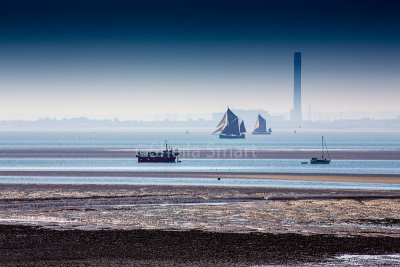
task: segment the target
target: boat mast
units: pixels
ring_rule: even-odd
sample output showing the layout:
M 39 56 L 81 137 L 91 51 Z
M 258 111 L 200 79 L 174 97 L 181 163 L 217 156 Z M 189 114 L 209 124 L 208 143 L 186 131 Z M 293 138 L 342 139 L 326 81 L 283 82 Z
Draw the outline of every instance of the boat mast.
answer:
M 328 158 L 329 160 L 330 158 L 329 152 L 325 141 L 325 147 L 327 152 Z
M 321 145 L 322 151 L 322 159 L 324 159 L 324 154 L 323 145 L 324 139 L 322 135 L 322 141 Z

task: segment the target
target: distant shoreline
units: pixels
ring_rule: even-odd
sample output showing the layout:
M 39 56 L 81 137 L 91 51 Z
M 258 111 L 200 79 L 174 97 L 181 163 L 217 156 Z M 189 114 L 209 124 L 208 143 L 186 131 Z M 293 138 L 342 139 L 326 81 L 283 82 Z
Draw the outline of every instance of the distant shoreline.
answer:
M 133 148 L 0 148 L 0 158 L 130 158 L 135 159 L 137 149 Z M 260 159 L 309 159 L 314 156 L 318 156 L 321 151 L 314 149 L 300 149 L 296 150 L 280 149 L 239 149 L 199 149 L 181 150 L 181 159 Z M 400 149 L 332 149 L 329 156 L 334 160 L 400 160 Z

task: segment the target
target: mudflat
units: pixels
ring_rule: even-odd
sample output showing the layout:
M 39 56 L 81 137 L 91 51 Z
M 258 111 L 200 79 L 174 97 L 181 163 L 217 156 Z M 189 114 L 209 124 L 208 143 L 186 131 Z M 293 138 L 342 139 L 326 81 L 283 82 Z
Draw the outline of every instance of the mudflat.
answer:
M 86 231 L 82 230 L 60 231 L 44 229 L 33 227 L 0 225 L 0 262 L 2 266 L 241 266 L 280 265 L 291 266 L 309 264 L 308 266 L 323 266 L 328 263 L 332 266 L 344 266 L 341 262 L 333 257 L 338 255 L 349 254 L 391 254 L 400 252 L 400 239 L 388 237 L 338 237 L 327 235 L 315 235 L 307 236 L 296 234 L 242 233 L 221 233 L 192 230 L 188 231 L 134 230 L 108 230 Z
M 221 232 L 254 232 L 319 234 L 378 236 L 400 236 L 400 191 L 325 190 L 264 188 L 174 186 L 106 185 L 66 185 L 0 184 L 0 222 L 8 224 L 23 224 L 64 230 L 69 229 L 95 230 L 104 229 L 132 229 L 199 230 Z
M 298 265 L 307 264 L 313 265 L 335 264 L 339 266 L 344 264 L 338 257 L 349 254 L 386 255 L 400 253 L 400 191 L 327 190 L 263 188 L 176 186 L 107 185 L 0 184 L 0 265 L 6 266 L 200 266 Z M 388 264 L 385 260 L 374 264 Z

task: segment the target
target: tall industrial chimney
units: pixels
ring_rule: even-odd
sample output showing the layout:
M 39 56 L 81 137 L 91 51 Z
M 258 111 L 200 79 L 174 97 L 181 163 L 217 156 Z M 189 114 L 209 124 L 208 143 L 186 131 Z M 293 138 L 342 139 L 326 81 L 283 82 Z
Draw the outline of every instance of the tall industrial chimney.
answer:
M 294 55 L 294 105 L 291 114 L 291 120 L 295 122 L 300 122 L 302 121 L 301 100 L 301 52 L 295 52 Z

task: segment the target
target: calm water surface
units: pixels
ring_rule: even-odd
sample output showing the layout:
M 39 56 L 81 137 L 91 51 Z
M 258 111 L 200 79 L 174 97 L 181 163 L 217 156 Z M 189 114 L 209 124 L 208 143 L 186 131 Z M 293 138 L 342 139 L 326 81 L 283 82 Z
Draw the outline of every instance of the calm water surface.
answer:
M 296 159 L 182 159 L 182 163 L 138 163 L 136 158 L 129 159 L 123 158 L 110 159 L 76 158 L 17 158 L 0 158 L 0 170 L 4 171 L 8 170 L 17 171 L 121 171 L 166 172 L 231 172 L 262 172 L 285 173 L 327 173 L 362 174 L 400 174 L 400 160 L 332 160 L 330 165 L 313 165 L 309 164 L 305 165 L 301 164 L 302 161 L 307 161 L 307 159 L 302 160 Z
M 187 134 L 185 130 L 157 131 L 159 130 L 145 131 L 101 132 L 0 132 L 0 148 L 84 148 L 131 149 L 161 148 L 165 139 L 173 147 L 184 149 L 281 149 L 288 150 L 311 149 L 319 149 L 321 144 L 321 133 L 325 136 L 329 149 L 338 149 L 353 150 L 366 149 L 383 150 L 400 149 L 400 133 L 394 132 L 304 132 L 300 130 L 295 134 L 291 132 L 275 132 L 270 136 L 257 136 L 249 135 L 243 140 L 221 140 L 210 134 L 211 131 L 194 131 Z M 300 161 L 306 161 L 310 159 L 292 159 L 286 160 L 274 159 L 182 159 L 182 163 L 162 164 L 138 164 L 136 158 L 128 159 L 100 158 L 0 158 L 0 171 L 10 170 L 19 171 L 35 170 L 40 171 L 111 171 L 176 172 L 262 172 L 285 173 L 332 173 L 355 174 L 400 174 L 400 160 L 334 160 L 328 165 L 302 165 Z M 186 178 L 147 178 L 68 177 L 0 177 L 0 178 L 0 183 L 73 183 L 80 184 L 89 183 L 110 184 L 114 183 L 123 184 L 196 185 L 247 186 L 274 187 L 367 189 L 378 190 L 400 190 L 398 184 L 321 182 L 245 179 L 224 179 L 218 182 L 214 179 Z
M 292 132 L 274 132 L 269 136 L 259 136 L 248 134 L 245 139 L 236 140 L 222 139 L 218 139 L 218 136 L 211 135 L 212 129 L 209 131 L 194 131 L 186 134 L 184 130 L 164 131 L 155 130 L 151 131 L 99 132 L 11 132 L 0 132 L 0 148 L 43 148 L 68 147 L 72 148 L 77 147 L 114 148 L 161 148 L 165 139 L 170 145 L 182 149 L 188 149 L 237 148 L 264 149 L 299 149 L 320 148 L 321 142 L 321 135 L 324 134 L 329 149 L 400 149 L 400 132 L 303 132 L 300 130 L 295 134 Z

